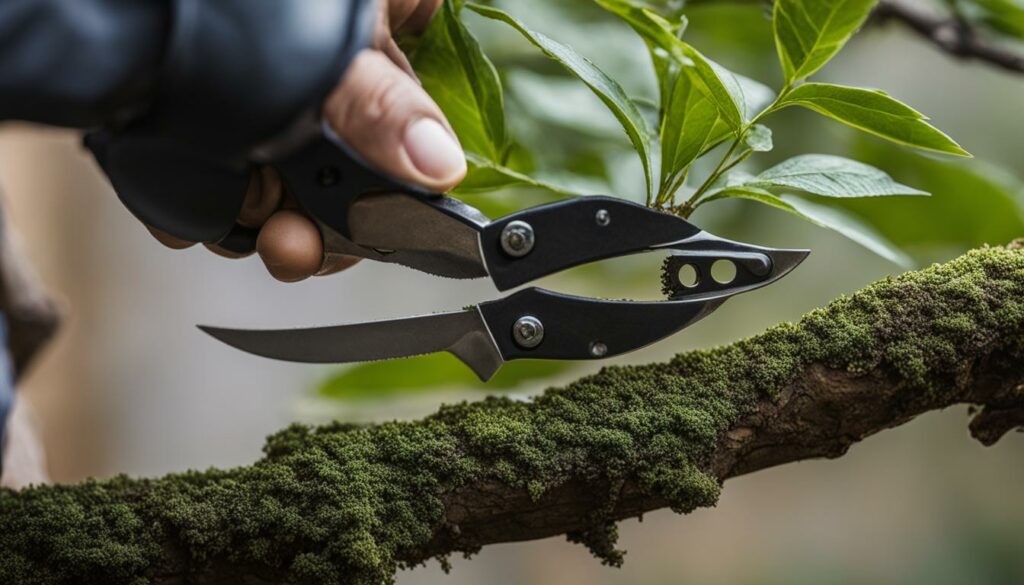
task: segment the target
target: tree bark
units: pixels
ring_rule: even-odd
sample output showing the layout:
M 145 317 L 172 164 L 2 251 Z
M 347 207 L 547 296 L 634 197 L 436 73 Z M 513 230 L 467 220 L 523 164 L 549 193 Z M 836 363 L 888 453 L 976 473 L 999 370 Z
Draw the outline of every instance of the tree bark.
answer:
M 161 480 L 118 480 L 114 483 L 8 492 L 1 497 L 0 575 L 28 583 L 62 583 L 99 576 L 111 583 L 143 578 L 158 584 L 319 582 L 370 583 L 388 579 L 393 569 L 494 543 L 537 539 L 562 534 L 584 543 L 610 565 L 622 561 L 614 550 L 613 522 L 667 506 L 683 512 L 714 503 L 716 485 L 730 478 L 797 460 L 838 457 L 863 438 L 910 421 L 922 413 L 963 403 L 980 406 L 969 426 L 972 435 L 987 446 L 1024 424 L 1024 251 L 1015 245 L 976 251 L 949 263 L 881 282 L 788 325 L 724 348 L 681 355 L 668 364 L 610 369 L 526 404 L 500 400 L 448 409 L 425 421 L 358 428 L 294 429 L 269 442 L 267 459 L 251 468 Z M 57 573 L 51 566 L 69 558 L 51 541 L 77 534 L 123 548 L 137 546 L 140 530 L 158 547 L 125 560 L 71 555 L 79 565 Z M 334 527 L 335 533 L 282 537 L 279 517 L 262 509 L 290 506 L 289 522 Z M 317 484 L 326 480 L 342 482 L 362 468 L 377 466 L 389 475 L 375 474 L 345 486 L 341 495 Z M 347 530 L 366 513 L 378 521 L 361 533 Z M 360 511 L 337 526 L 323 522 L 322 516 Z M 118 509 L 118 516 L 92 516 L 89 506 Z M 421 513 L 407 507 L 420 499 L 436 502 Z M 345 473 L 324 475 L 322 470 L 341 461 Z M 302 492 L 280 477 L 280 471 L 300 480 Z M 410 491 L 388 491 L 412 476 Z M 34 535 L 3 538 L 7 528 Z M 235 506 L 242 511 L 236 515 L 218 510 Z M 61 515 L 60 523 L 45 523 L 50 515 Z M 85 512 L 67 512 L 85 501 Z M 533 449 L 542 456 L 516 456 Z M 256 517 L 248 529 L 235 526 Z

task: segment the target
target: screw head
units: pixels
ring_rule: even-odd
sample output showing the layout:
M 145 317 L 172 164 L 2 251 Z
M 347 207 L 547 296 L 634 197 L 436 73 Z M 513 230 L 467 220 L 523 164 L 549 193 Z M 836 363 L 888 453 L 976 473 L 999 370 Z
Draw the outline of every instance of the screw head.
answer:
M 601 209 L 597 211 L 595 218 L 597 225 L 604 227 L 610 225 L 611 221 L 611 215 L 609 211 L 605 209 Z
M 608 349 L 607 345 L 599 341 L 591 342 L 590 349 L 590 353 L 593 357 L 597 358 L 601 358 L 607 355 Z
M 317 176 L 317 180 L 320 186 L 326 188 L 332 187 L 338 184 L 341 179 L 341 174 L 339 170 L 331 165 L 327 167 L 324 167 L 319 170 Z
M 525 349 L 531 349 L 537 347 L 544 340 L 544 327 L 541 321 L 535 317 L 531 316 L 524 316 L 517 320 L 513 327 L 513 338 L 517 345 Z
M 502 231 L 501 236 L 501 245 L 504 252 L 510 256 L 518 258 L 525 256 L 533 250 L 535 243 L 535 236 L 533 228 L 527 223 L 519 220 L 510 222 Z

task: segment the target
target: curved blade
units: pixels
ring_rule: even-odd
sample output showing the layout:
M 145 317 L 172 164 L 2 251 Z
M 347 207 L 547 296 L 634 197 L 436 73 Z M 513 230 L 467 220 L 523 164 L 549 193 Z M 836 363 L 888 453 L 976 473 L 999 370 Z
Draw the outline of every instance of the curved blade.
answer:
M 478 310 L 474 308 L 465 311 L 392 320 L 317 328 L 277 330 L 241 330 L 202 326 L 198 327 L 215 338 L 240 350 L 264 357 L 286 361 L 308 363 L 346 363 L 393 359 L 446 351 L 452 353 L 472 369 L 484 382 L 495 374 L 504 361 Z

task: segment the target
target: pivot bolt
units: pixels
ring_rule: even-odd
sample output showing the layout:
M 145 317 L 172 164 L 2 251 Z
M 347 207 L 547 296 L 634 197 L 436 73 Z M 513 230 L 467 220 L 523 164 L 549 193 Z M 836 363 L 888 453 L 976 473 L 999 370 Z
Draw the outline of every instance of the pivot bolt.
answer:
M 530 253 L 533 249 L 535 244 L 535 237 L 533 228 L 528 223 L 516 220 L 509 223 L 503 230 L 501 234 L 501 245 L 504 252 L 510 256 L 517 258 L 523 257 Z
M 611 215 L 609 211 L 605 209 L 601 209 L 596 212 L 595 220 L 598 226 L 607 227 L 611 222 Z
M 513 337 L 516 344 L 525 349 L 531 349 L 537 347 L 544 340 L 544 327 L 541 321 L 535 317 L 531 316 L 524 316 L 517 320 L 513 327 Z
M 590 344 L 590 354 L 595 358 L 602 358 L 606 356 L 608 352 L 608 348 L 607 345 L 599 341 L 596 341 Z

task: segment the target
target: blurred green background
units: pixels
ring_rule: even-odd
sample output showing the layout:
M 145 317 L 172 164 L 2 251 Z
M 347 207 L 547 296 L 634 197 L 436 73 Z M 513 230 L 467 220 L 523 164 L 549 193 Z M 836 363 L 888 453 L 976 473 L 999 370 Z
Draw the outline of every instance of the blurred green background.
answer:
M 292 421 L 377 420 L 423 416 L 444 403 L 498 393 L 524 397 L 598 369 L 598 364 L 527 363 L 513 366 L 488 387 L 447 356 L 344 368 L 312 368 L 253 359 L 203 338 L 191 325 L 297 326 L 398 316 L 460 306 L 498 296 L 487 283 L 458 284 L 369 263 L 338 277 L 294 285 L 270 283 L 256 260 L 229 263 L 198 250 L 178 254 L 160 249 L 122 209 L 67 132 L 12 126 L 0 129 L 0 174 L 15 224 L 23 232 L 28 251 L 49 284 L 65 296 L 73 312 L 60 342 L 29 380 L 24 392 L 40 412 L 54 478 L 68 481 L 123 472 L 149 475 L 191 468 L 245 464 L 258 456 L 262 437 Z M 582 548 L 556 539 L 488 547 L 471 562 L 455 559 L 452 575 L 443 575 L 436 563 L 398 575 L 402 584 L 860 584 L 1024 584 L 1024 435 L 1014 434 L 986 450 L 967 436 L 967 408 L 952 408 L 867 440 L 841 459 L 789 465 L 730 481 L 717 508 L 682 517 L 664 511 L 622 525 L 620 546 L 629 550 L 623 570 L 603 568 Z M 848 208 L 906 251 L 918 265 L 950 258 L 973 246 L 1002 244 L 1024 234 L 1024 76 L 950 58 L 896 23 L 868 26 L 816 79 L 885 90 L 923 112 L 977 157 L 968 161 L 925 156 L 863 136 L 809 112 L 790 109 L 770 118 L 777 149 L 748 163 L 752 172 L 803 152 L 838 154 L 874 164 L 905 184 L 932 192 L 934 197 L 848 203 Z M 533 155 L 518 160 L 546 179 L 589 192 L 604 191 L 643 200 L 641 165 L 616 122 L 593 95 L 505 27 L 467 15 L 471 28 L 502 71 L 512 133 Z M 626 364 L 661 360 L 686 349 L 727 343 L 803 313 L 901 269 L 836 234 L 751 202 L 731 201 L 701 208 L 692 220 L 720 236 L 771 246 L 813 248 L 813 255 L 797 272 L 773 287 L 732 300 L 709 319 L 661 344 L 615 361 Z M 632 31 L 583 0 L 506 0 L 495 3 L 541 31 L 572 46 L 622 82 L 632 96 L 656 96 L 647 50 Z M 737 73 L 777 86 L 781 77 L 768 21 L 761 2 L 704 2 L 688 9 L 687 41 Z M 550 289 L 615 298 L 658 298 L 660 258 L 638 257 L 582 268 L 541 282 Z M 518 209 L 549 197 L 534 190 L 471 197 L 490 212 Z M 998 40 L 1024 52 L 1010 38 Z

